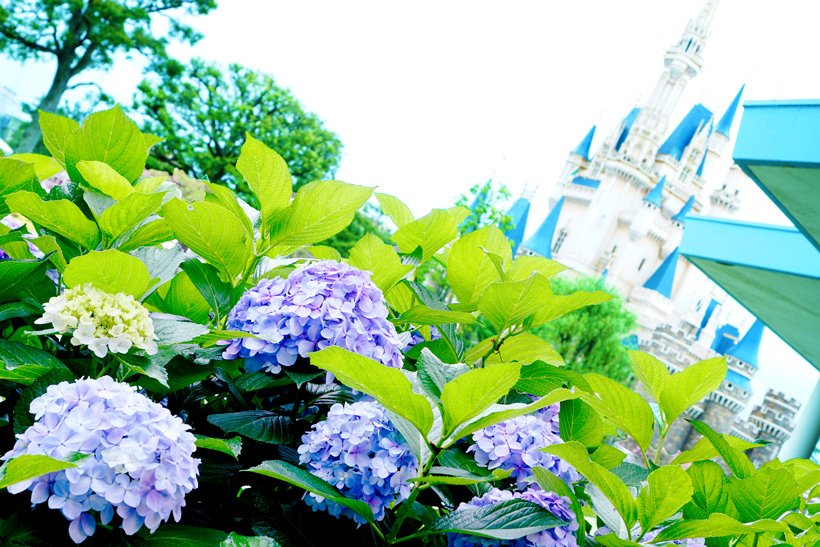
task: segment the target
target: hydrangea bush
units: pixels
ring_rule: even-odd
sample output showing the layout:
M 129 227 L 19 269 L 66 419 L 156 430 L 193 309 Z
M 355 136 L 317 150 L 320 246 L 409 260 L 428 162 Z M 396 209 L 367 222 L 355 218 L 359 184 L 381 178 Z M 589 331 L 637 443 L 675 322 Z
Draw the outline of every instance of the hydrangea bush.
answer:
M 727 366 L 721 358 L 705 361 L 674 377 L 652 356 L 632 351 L 633 368 L 650 399 L 605 377 L 570 372 L 533 330 L 561 316 L 610 298 L 602 291 L 553 296 L 549 279 L 562 268 L 549 259 L 515 256 L 499 227 L 487 225 L 459 238 L 457 229 L 469 212 L 462 208 L 437 209 L 417 219 L 397 198 L 338 181 L 315 181 L 294 192 L 287 166 L 280 156 L 249 135 L 235 167 L 256 198 L 255 209 L 218 182 L 144 169 L 155 136 L 144 134 L 117 108 L 92 114 L 83 124 L 53 115 L 39 116 L 50 157 L 30 154 L 0 158 L 0 193 L 7 221 L 0 228 L 0 455 L 0 542 L 4 545 L 165 545 L 579 545 L 625 546 L 646 545 L 816 545 L 819 466 L 805 460 L 775 461 L 756 470 L 743 451 L 754 446 L 691 421 L 703 438 L 693 450 L 671 455 L 663 447 L 672 423 L 723 381 Z M 345 257 L 321 243 L 341 232 L 372 197 L 397 227 L 387 243 L 371 233 L 361 238 Z M 464 340 L 465 324 L 492 335 L 473 344 Z

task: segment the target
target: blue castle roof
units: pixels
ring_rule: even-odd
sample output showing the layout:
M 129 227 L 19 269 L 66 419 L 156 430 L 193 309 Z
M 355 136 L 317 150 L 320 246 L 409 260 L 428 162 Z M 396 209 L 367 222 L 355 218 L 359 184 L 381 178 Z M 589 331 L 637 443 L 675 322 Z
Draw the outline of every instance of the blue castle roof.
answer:
M 583 139 L 579 144 L 572 152 L 572 153 L 580 156 L 589 162 L 590 149 L 596 128 L 597 127 L 593 125 L 592 127 Z
M 744 83 L 741 87 L 737 94 L 721 118 L 717 125 L 716 132 L 729 137 L 734 117 L 740 102 L 741 97 L 745 87 Z
M 711 111 L 701 104 L 695 104 L 689 112 L 661 146 L 658 151 L 658 155 L 666 155 L 673 156 L 676 160 L 680 160 L 685 149 L 691 142 L 692 138 L 696 135 L 699 129 L 713 117 Z
M 663 262 L 647 281 L 646 281 L 642 287 L 653 290 L 670 299 L 674 282 L 675 272 L 679 255 L 679 248 L 677 248 L 669 254 Z
M 728 350 L 735 344 L 739 336 L 739 331 L 736 326 L 729 324 L 725 324 L 716 329 L 715 338 L 710 348 L 722 355 L 725 355 Z
M 704 328 L 708 323 L 718 304 L 719 303 L 715 299 L 711 299 L 702 319 L 698 330 L 695 336 L 695 340 L 699 339 L 699 337 L 702 332 Z
M 665 174 L 659 181 L 653 189 L 643 198 L 643 200 L 652 204 L 659 208 L 660 208 L 662 204 L 662 200 L 663 190 L 666 180 Z
M 690 212 L 693 206 L 694 202 L 694 196 L 690 196 L 690 197 L 677 214 L 672 217 L 671 219 L 684 225 L 686 215 Z
M 571 183 L 596 189 L 600 186 L 601 181 L 597 179 L 588 178 L 586 177 L 577 176 L 572 179 Z
M 702 159 L 698 168 L 696 172 L 697 176 L 702 177 L 707 156 L 708 156 L 708 151 L 704 151 L 704 153 Z
M 623 127 L 615 146 L 616 151 L 620 149 L 627 137 L 635 120 L 640 112 L 640 108 L 633 108 L 630 112 L 624 119 L 622 123 Z
M 740 341 L 734 346 L 727 350 L 726 354 L 734 357 L 746 363 L 755 368 L 758 368 L 758 354 L 762 336 L 765 325 L 757 318 L 754 323 Z
M 524 247 L 535 253 L 547 258 L 552 258 L 552 242 L 554 234 L 565 198 L 562 196 L 539 227 L 535 234 L 524 243 Z
M 729 369 L 726 376 L 725 381 L 729 382 L 738 387 L 751 394 L 752 392 L 751 382 L 749 378 L 734 370 Z
M 512 226 L 505 234 L 507 238 L 511 240 L 513 244 L 512 252 L 515 253 L 523 238 L 530 208 L 530 201 L 524 197 L 520 197 L 516 201 L 506 213 L 511 220 Z

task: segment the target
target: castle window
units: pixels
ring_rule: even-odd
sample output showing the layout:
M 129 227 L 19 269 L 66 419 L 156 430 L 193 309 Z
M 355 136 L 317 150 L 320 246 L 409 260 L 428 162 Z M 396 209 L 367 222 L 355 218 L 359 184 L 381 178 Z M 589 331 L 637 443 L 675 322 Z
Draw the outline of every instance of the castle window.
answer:
M 646 261 L 646 259 L 644 258 L 642 258 L 637 269 L 639 271 L 641 270 L 644 265 Z
M 566 238 L 567 232 L 565 228 L 560 229 L 552 250 L 552 253 L 558 253 Z

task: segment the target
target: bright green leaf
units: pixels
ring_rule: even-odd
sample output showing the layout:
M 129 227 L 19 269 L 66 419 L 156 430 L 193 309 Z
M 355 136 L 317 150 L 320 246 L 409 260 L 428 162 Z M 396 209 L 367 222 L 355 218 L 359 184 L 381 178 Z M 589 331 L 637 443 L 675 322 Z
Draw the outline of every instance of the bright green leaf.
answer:
M 642 450 L 646 451 L 650 444 L 653 435 L 654 417 L 652 410 L 644 398 L 635 392 L 613 380 L 597 374 L 587 374 L 583 377 L 588 381 L 595 394 L 586 392 L 581 398 L 596 410 L 603 420 L 622 430 L 633 438 Z
M 418 325 L 435 325 L 451 323 L 472 324 L 478 320 L 470 313 L 450 310 L 441 310 L 435 309 L 422 305 L 417 305 L 402 313 L 395 323 L 412 323 Z
M 638 519 L 644 532 L 654 529 L 657 525 L 676 514 L 692 498 L 693 490 L 691 479 L 680 466 L 663 466 L 651 472 L 647 478 L 648 484 L 641 491 L 636 501 L 638 515 Z
M 44 201 L 35 193 L 22 191 L 6 196 L 6 203 L 12 212 L 17 212 L 43 227 L 81 245 L 88 250 L 95 249 L 100 239 L 100 234 L 96 224 L 85 216 L 76 204 L 64 199 Z
M 487 252 L 493 253 L 501 257 L 503 261 L 509 262 L 513 259 L 509 242 L 503 232 L 495 226 L 486 226 L 470 233 L 458 239 L 453 245 L 448 256 L 447 269 L 447 278 L 454 293 L 460 302 L 464 304 L 477 303 L 479 299 L 487 288 L 494 283 L 502 280 L 496 267 Z
M 556 261 L 542 257 L 530 255 L 523 255 L 516 258 L 506 276 L 506 281 L 519 281 L 529 278 L 533 273 L 537 273 L 547 278 L 549 278 L 567 269 L 565 266 Z
M 391 245 L 386 244 L 379 238 L 373 234 L 368 234 L 361 238 L 349 252 L 349 258 L 348 263 L 352 266 L 372 273 L 371 280 L 383 291 L 387 291 L 397 283 L 413 269 L 412 265 L 402 264 L 398 255 Z
M 99 161 L 79 161 L 76 166 L 86 183 L 93 188 L 109 196 L 118 201 L 122 200 L 134 192 L 134 188 L 128 180 L 107 164 Z
M 444 385 L 441 396 L 444 423 L 443 436 L 448 436 L 460 426 L 477 416 L 500 398 L 508 393 L 518 380 L 521 365 L 516 363 L 506 363 L 470 370 Z
M 753 523 L 743 524 L 724 514 L 716 513 L 703 520 L 685 520 L 674 523 L 660 532 L 653 542 L 659 543 L 690 538 L 709 538 L 729 536 L 739 536 L 761 532 L 788 532 L 788 525 L 771 520 L 764 520 Z
M 710 442 L 736 477 L 742 479 L 749 477 L 754 471 L 754 466 L 746 455 L 740 451 L 732 447 L 724 437 L 716 432 L 706 423 L 696 420 L 691 420 L 692 427 Z
M 563 386 L 575 386 L 585 391 L 592 391 L 591 387 L 583 375 L 567 369 L 557 367 L 547 363 L 539 361 L 522 367 L 519 380 L 515 387 L 517 391 L 538 396 L 543 396 Z
M 688 408 L 704 399 L 707 395 L 719 388 L 727 373 L 726 358 L 721 356 L 709 359 L 690 365 L 681 371 L 674 374 L 668 380 L 660 395 L 659 405 L 664 413 L 667 424 L 670 424 Z
M 45 193 L 40 185 L 33 165 L 27 162 L 10 158 L 0 157 L 0 197 L 21 191 L 40 194 L 41 195 Z
M 628 353 L 632 365 L 632 369 L 636 376 L 643 386 L 647 394 L 656 402 L 660 401 L 661 394 L 668 381 L 670 374 L 666 366 L 654 356 L 645 352 L 630 350 Z
M 39 111 L 39 124 L 42 131 L 43 143 L 52 156 L 63 168 L 66 164 L 65 151 L 68 144 L 80 130 L 80 125 L 75 121 L 69 118 L 43 111 Z
M 559 414 L 560 430 L 560 436 L 565 441 L 576 441 L 588 447 L 599 445 L 603 436 L 603 423 L 597 413 L 592 407 L 580 400 L 575 399 L 562 402 Z
M 28 153 L 19 153 L 8 156 L 8 158 L 29 163 L 33 166 L 37 178 L 41 181 L 45 180 L 53 176 L 62 171 L 62 167 L 59 162 L 52 157 L 38 154 Z
M 722 468 L 716 463 L 712 461 L 697 461 L 686 470 L 692 482 L 693 492 L 691 503 L 684 507 L 684 517 L 689 518 L 706 519 L 711 513 L 722 513 L 726 512 L 729 499 L 729 491 L 727 487 L 727 478 Z
M 533 320 L 532 326 L 536 326 L 553 320 L 584 307 L 601 303 L 611 300 L 613 296 L 603 291 L 577 291 L 568 295 L 552 295 L 551 298 L 547 299 L 546 304 L 540 307 Z
M 160 208 L 163 198 L 163 194 L 143 194 L 135 192 L 109 207 L 98 217 L 97 221 L 101 229 L 113 240 L 135 227 L 141 222 Z
M 719 457 L 720 455 L 708 438 L 703 437 L 696 442 L 692 449 L 683 452 L 677 455 L 670 463 L 676 465 L 712 459 Z M 748 442 L 731 435 L 725 434 L 721 435 L 730 447 L 742 452 L 755 448 L 763 446 L 762 444 Z
M 416 364 L 417 368 L 419 381 L 427 394 L 436 401 L 440 401 L 441 394 L 443 389 L 446 384 L 469 370 L 467 366 L 463 364 L 448 364 L 443 362 L 428 349 L 424 348 L 421 352 Z
M 399 228 L 414 221 L 414 217 L 409 208 L 400 200 L 392 195 L 380 193 L 375 194 L 384 213 L 388 215 L 395 224 Z
M 250 135 L 246 133 L 246 140 L 242 147 L 236 166 L 259 202 L 263 220 L 267 223 L 272 219 L 274 214 L 285 209 L 289 204 L 292 193 L 292 178 L 285 161 L 281 156 L 261 142 Z
M 729 483 L 729 490 L 730 498 L 742 522 L 751 522 L 763 519 L 779 519 L 784 513 L 798 508 L 800 504 L 800 491 L 797 483 L 789 471 L 784 468 L 765 467 L 758 470 L 745 479 L 734 480 Z
M 439 209 L 434 209 L 431 213 L 414 221 L 405 224 L 393 234 L 392 239 L 398 245 L 400 252 L 410 254 L 417 248 L 421 247 L 422 251 L 420 262 L 424 262 L 431 258 L 440 249 L 458 236 L 457 224 L 447 210 Z
M 174 239 L 175 233 L 168 223 L 164 219 L 161 218 L 144 223 L 131 233 L 125 242 L 119 246 L 119 249 L 125 252 L 134 250 L 140 247 L 154 245 Z
M 551 294 L 548 279 L 538 274 L 534 274 L 528 278 L 521 281 L 496 283 L 488 287 L 479 301 L 478 308 L 481 312 L 498 332 L 509 326 L 523 322 L 528 317 L 538 312 L 545 304 L 545 298 Z
M 432 407 L 426 398 L 413 392 L 411 383 L 400 370 L 385 366 L 363 356 L 335 346 L 330 346 L 320 351 L 311 353 L 310 358 L 312 364 L 335 375 L 343 384 L 372 396 L 386 408 L 403 417 L 415 426 L 422 435 L 427 435 L 433 423 Z
M 64 272 L 64 281 L 69 288 L 88 283 L 99 289 L 112 294 L 123 292 L 132 295 L 139 300 L 147 290 L 151 282 L 151 277 L 145 264 L 136 258 L 117 250 L 110 249 L 103 251 L 93 251 L 87 254 L 75 257 L 69 263 Z
M 558 367 L 565 364 L 560 354 L 547 342 L 541 338 L 529 332 L 525 332 L 505 339 L 497 352 L 491 355 L 486 362 L 519 362 L 527 365 L 539 361 Z
M 26 455 L 17 456 L 6 462 L 0 470 L 2 470 L 2 475 L 0 475 L 0 489 L 53 472 L 76 467 L 74 463 L 55 459 L 45 455 Z
M 190 260 L 182 263 L 182 268 L 215 314 L 218 325 L 222 319 L 227 317 L 232 305 L 232 288 L 230 284 L 225 282 L 220 279 L 216 269 L 212 266 L 197 260 Z

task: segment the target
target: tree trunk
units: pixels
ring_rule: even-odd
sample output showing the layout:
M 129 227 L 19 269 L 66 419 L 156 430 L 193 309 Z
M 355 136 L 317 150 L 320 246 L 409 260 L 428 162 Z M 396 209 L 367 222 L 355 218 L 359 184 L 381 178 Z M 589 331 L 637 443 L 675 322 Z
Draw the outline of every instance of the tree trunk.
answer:
M 37 106 L 37 111 L 32 113 L 32 121 L 24 130 L 21 141 L 16 152 L 34 152 L 41 140 L 42 135 L 39 124 L 39 111 L 54 112 L 57 108 L 72 76 L 71 69 L 71 65 L 74 59 L 73 54 L 64 58 L 58 58 L 58 63 L 52 83 L 48 91 Z

